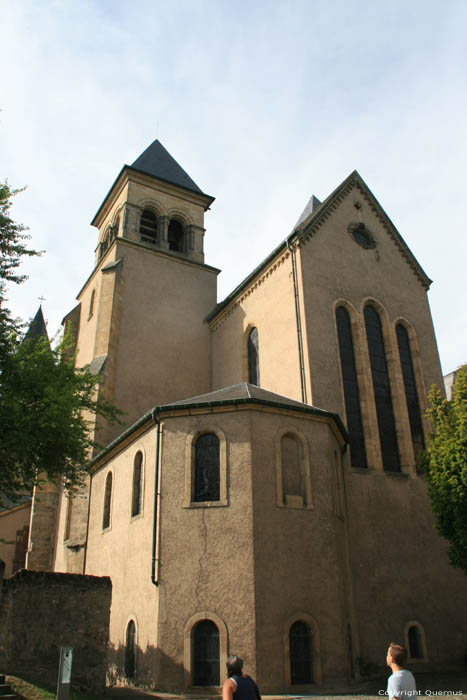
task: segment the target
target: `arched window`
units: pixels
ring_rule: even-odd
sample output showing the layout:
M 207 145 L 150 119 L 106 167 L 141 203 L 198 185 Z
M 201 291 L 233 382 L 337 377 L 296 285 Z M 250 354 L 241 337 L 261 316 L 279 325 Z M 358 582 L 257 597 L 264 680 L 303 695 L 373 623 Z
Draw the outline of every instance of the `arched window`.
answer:
M 381 321 L 378 313 L 372 305 L 365 306 L 364 314 L 370 363 L 371 368 L 374 392 L 383 467 L 386 471 L 400 471 L 400 460 L 389 377 Z
M 89 306 L 88 316 L 88 320 L 92 317 L 94 312 L 95 296 L 95 290 L 92 290 Z
M 300 501 L 302 505 L 306 500 L 305 478 L 302 451 L 300 442 L 293 434 L 287 433 L 281 439 L 281 452 L 282 474 L 283 493 L 284 503 L 289 504 Z
M 171 219 L 169 223 L 168 230 L 168 238 L 169 250 L 183 252 L 183 227 L 180 221 L 175 219 Z
M 219 450 L 219 438 L 214 434 L 209 433 L 200 436 L 196 441 L 195 446 L 194 473 L 194 487 L 193 502 L 218 501 L 220 498 L 220 473 Z
M 308 684 L 313 682 L 312 633 L 308 624 L 301 620 L 297 620 L 291 627 L 289 633 L 290 662 L 291 672 L 291 685 L 297 685 Z
M 411 659 L 415 660 L 424 658 L 424 657 L 420 635 L 420 632 L 417 626 L 414 625 L 409 628 L 408 633 L 409 651 L 409 655 Z
M 408 333 L 406 329 L 400 322 L 396 327 L 396 332 L 400 358 L 410 426 L 413 446 L 415 457 L 425 449 L 425 444 L 421 416 L 419 400 L 417 390 Z
M 336 319 L 339 347 L 345 406 L 350 443 L 350 451 L 351 463 L 353 467 L 367 467 L 365 440 L 361 412 L 360 396 L 355 361 L 354 349 L 350 319 L 348 311 L 342 305 L 336 308 Z
M 141 239 L 146 242 L 155 243 L 157 242 L 157 218 L 153 211 L 149 209 L 144 209 L 141 215 L 140 226 L 140 231 Z
M 256 327 L 251 329 L 249 334 L 247 343 L 248 361 L 248 382 L 256 386 L 260 386 L 259 357 L 259 352 L 258 331 Z
M 135 642 L 136 632 L 134 620 L 130 620 L 127 626 L 126 634 L 125 657 L 124 663 L 125 667 L 125 675 L 128 680 L 133 680 L 135 676 L 136 644 Z
M 111 500 L 112 496 L 112 472 L 108 472 L 105 483 L 104 502 L 103 513 L 103 517 L 102 528 L 105 529 L 110 526 Z
M 219 631 L 215 623 L 210 620 L 201 620 L 194 628 L 192 632 L 192 653 L 193 685 L 198 686 L 208 686 L 219 685 L 220 681 L 220 650 Z
M 141 451 L 138 451 L 134 458 L 133 479 L 132 498 L 131 517 L 141 514 L 142 498 L 142 470 L 143 456 Z
M 72 513 L 73 509 L 73 493 L 71 490 L 67 495 L 67 504 L 65 524 L 64 533 L 64 539 L 65 541 L 69 539 L 71 534 Z

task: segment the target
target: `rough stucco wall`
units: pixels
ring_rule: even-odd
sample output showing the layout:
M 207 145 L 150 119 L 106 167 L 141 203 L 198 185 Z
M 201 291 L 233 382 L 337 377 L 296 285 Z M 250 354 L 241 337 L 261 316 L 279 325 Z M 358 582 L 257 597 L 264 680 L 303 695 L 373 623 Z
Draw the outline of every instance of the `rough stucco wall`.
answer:
M 165 421 L 162 459 L 161 492 L 160 609 L 159 647 L 163 656 L 161 671 L 165 687 L 175 689 L 183 687 L 184 630 L 190 618 L 203 611 L 217 615 L 227 627 L 229 651 L 241 653 L 250 672 L 255 675 L 255 628 L 253 562 L 250 428 L 250 412 L 240 411 L 176 418 Z M 218 430 L 224 431 L 227 442 L 227 468 L 228 506 L 184 507 L 187 436 Z M 221 683 L 225 677 L 225 667 L 221 664 Z
M 112 608 L 109 632 L 110 636 L 109 668 L 111 679 L 120 679 L 124 672 L 123 664 L 126 628 L 130 619 L 135 621 L 137 650 L 136 663 L 138 683 L 153 684 L 157 678 L 156 648 L 157 642 L 157 611 L 158 589 L 151 581 L 156 429 L 152 427 L 93 475 L 92 483 L 88 542 L 86 564 L 86 574 L 110 576 L 113 585 Z M 141 515 L 131 517 L 132 484 L 134 459 L 138 451 L 143 452 L 143 486 Z M 113 485 L 110 527 L 103 531 L 102 526 L 105 482 L 110 469 L 113 475 Z
M 107 578 L 84 577 L 67 574 L 40 573 L 23 570 L 4 583 L 0 605 L 0 663 L 9 673 L 54 686 L 57 682 L 60 646 L 73 646 L 72 684 L 80 687 L 103 691 L 105 685 L 109 614 L 111 599 L 111 581 Z
M 260 277 L 260 282 L 247 289 L 240 297 L 240 302 L 235 306 L 230 306 L 211 323 L 213 355 L 213 389 L 229 386 L 243 381 L 248 381 L 248 370 L 246 350 L 246 338 L 250 325 L 258 328 L 259 346 L 260 386 L 265 389 L 301 401 L 301 393 L 296 319 L 290 254 L 287 252 L 269 266 Z
M 336 485 L 332 468 L 335 449 L 340 454 L 341 448 L 327 422 L 284 415 L 273 415 L 255 411 L 252 424 L 253 455 L 255 590 L 258 681 L 263 692 L 291 691 L 294 687 L 288 686 L 286 675 L 287 656 L 284 640 L 289 630 L 288 620 L 296 614 L 305 613 L 313 618 L 319 630 L 320 658 L 318 662 L 324 681 L 337 676 L 341 681 L 346 673 L 345 625 L 349 615 L 345 562 L 343 555 L 344 523 L 335 513 L 334 502 Z M 306 441 L 309 448 L 312 509 L 305 509 L 278 506 L 276 495 L 276 442 L 279 431 L 285 428 L 298 431 Z

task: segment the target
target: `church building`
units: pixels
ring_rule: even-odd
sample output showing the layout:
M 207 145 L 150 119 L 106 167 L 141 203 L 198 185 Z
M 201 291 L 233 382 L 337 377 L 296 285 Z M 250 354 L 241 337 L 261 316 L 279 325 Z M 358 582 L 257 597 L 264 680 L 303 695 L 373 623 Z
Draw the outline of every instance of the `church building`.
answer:
M 349 684 L 367 669 L 382 664 L 390 641 L 406 643 L 411 667 L 416 670 L 462 664 L 467 634 L 465 576 L 448 565 L 445 542 L 436 534 L 425 484 L 415 466 L 430 429 L 425 417 L 428 389 L 443 382 L 427 294 L 431 282 L 362 178 L 355 170 L 322 203 L 313 195 L 292 231 L 224 301 L 216 300 L 218 271 L 204 257 L 205 216 L 215 199 L 202 191 L 156 139 L 131 166 L 124 165 L 91 222 L 99 230 L 93 268 L 77 296 L 78 304 L 63 320 L 75 338 L 78 366 L 88 365 L 103 376 L 99 391 L 125 413 L 123 427 L 95 419 L 95 437 L 106 448 L 92 456 L 86 487 L 70 496 L 49 486 L 34 495 L 31 512 L 27 568 L 111 577 L 109 678 L 165 690 L 210 693 L 224 681 L 226 655 L 237 652 L 263 692 L 308 693 L 321 686 Z

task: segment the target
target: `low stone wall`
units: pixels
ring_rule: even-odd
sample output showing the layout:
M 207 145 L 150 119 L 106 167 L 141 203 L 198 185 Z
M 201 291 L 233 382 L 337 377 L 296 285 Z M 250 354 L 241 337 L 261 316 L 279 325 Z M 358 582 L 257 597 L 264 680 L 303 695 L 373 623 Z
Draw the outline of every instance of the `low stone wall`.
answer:
M 111 594 L 112 588 L 110 578 L 22 570 L 0 584 L 0 671 L 50 685 L 57 683 L 60 646 L 73 646 L 72 685 L 96 691 L 105 687 Z

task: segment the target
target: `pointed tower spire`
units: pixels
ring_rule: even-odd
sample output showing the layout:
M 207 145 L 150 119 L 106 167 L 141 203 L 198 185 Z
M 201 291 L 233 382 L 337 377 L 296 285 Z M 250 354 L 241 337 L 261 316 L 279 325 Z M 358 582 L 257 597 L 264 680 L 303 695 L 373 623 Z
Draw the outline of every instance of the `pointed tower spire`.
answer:
M 203 195 L 202 191 L 171 155 L 167 151 L 157 138 L 134 162 L 131 166 L 131 168 L 165 181 L 195 192 Z
M 28 330 L 25 335 L 24 340 L 28 340 L 35 339 L 44 338 L 50 346 L 50 343 L 46 326 L 42 310 L 42 305 L 40 305 L 38 310 L 34 318 L 30 324 Z

